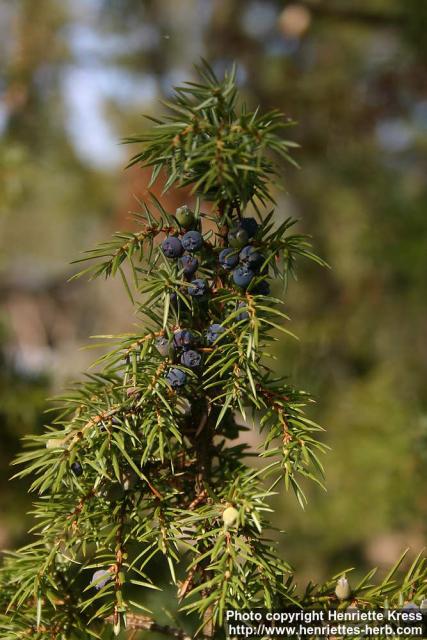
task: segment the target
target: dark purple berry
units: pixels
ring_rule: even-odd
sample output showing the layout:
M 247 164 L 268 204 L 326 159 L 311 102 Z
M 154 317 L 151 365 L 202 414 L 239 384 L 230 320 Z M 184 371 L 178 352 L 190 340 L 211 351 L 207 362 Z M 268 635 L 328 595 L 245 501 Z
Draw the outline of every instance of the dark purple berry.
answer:
M 255 276 L 255 273 L 250 269 L 244 265 L 243 265 L 236 268 L 233 272 L 233 279 L 235 284 L 239 287 L 245 289 L 247 288 Z
M 176 209 L 176 218 L 179 224 L 183 227 L 187 229 L 191 227 L 194 222 L 194 215 L 187 205 L 184 205 Z
M 187 231 L 182 238 L 182 245 L 186 251 L 192 252 L 197 251 L 201 249 L 203 245 L 203 238 L 201 234 L 197 231 Z
M 186 376 L 185 372 L 179 369 L 175 368 L 171 368 L 166 376 L 167 381 L 168 381 L 171 387 L 175 389 L 181 387 L 185 384 L 186 380 Z
M 193 296 L 194 297 L 203 297 L 207 292 L 207 284 L 205 280 L 201 279 L 196 279 L 192 281 L 190 287 L 189 285 L 188 291 L 189 295 Z
M 196 257 L 189 255 L 185 255 L 181 257 L 181 262 L 185 276 L 190 277 L 197 271 L 199 264 L 198 260 Z
M 83 469 L 81 464 L 77 461 L 71 464 L 71 469 L 75 476 L 80 477 L 83 473 Z
M 208 327 L 206 335 L 207 343 L 212 345 L 225 330 L 223 326 L 219 324 L 214 323 Z
M 192 345 L 194 341 L 194 336 L 189 330 L 185 329 L 177 331 L 174 335 L 173 341 L 174 347 L 187 349 Z
M 239 223 L 242 228 L 247 232 L 249 238 L 251 238 L 256 235 L 259 226 L 255 219 L 253 217 L 249 217 L 247 218 L 242 218 Z
M 175 259 L 181 256 L 183 252 L 183 247 L 181 243 L 180 239 L 174 236 L 168 236 L 162 243 L 161 247 L 163 252 L 165 256 L 171 259 Z
M 162 336 L 156 339 L 156 341 L 155 345 L 160 355 L 164 356 L 168 356 L 169 355 L 170 347 L 170 343 L 169 341 L 166 337 Z
M 219 262 L 222 267 L 227 270 L 230 270 L 237 266 L 239 259 L 237 250 L 230 248 L 225 248 L 220 252 L 219 257 Z
M 202 358 L 200 353 L 194 350 L 187 350 L 189 351 L 184 351 L 182 355 L 180 360 L 182 365 L 192 368 L 197 368 L 201 363 Z
M 245 246 L 249 240 L 249 236 L 246 230 L 239 226 L 231 228 L 228 234 L 228 241 L 230 246 L 234 248 L 241 248 Z
M 97 571 L 93 574 L 91 582 L 92 586 L 97 590 L 101 590 L 112 578 L 112 574 L 107 570 L 102 570 Z
M 271 291 L 269 283 L 265 280 L 263 280 L 258 283 L 252 288 L 251 293 L 255 295 L 265 295 L 265 296 L 269 295 Z
M 241 262 L 252 270 L 256 272 L 260 269 L 265 259 L 263 255 L 257 252 L 256 248 L 250 245 L 246 245 L 241 251 L 239 255 L 240 262 Z

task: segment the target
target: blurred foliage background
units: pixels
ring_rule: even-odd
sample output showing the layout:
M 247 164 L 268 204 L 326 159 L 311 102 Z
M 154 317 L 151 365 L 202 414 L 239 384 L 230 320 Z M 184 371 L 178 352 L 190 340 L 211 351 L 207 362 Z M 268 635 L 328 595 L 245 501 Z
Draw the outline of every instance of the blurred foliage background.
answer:
M 203 55 L 219 73 L 236 60 L 242 93 L 249 104 L 281 109 L 300 124 L 289 134 L 303 146 L 296 154 L 303 170 L 285 169 L 283 191 L 277 191 L 277 217 L 297 216 L 299 229 L 313 235 L 315 248 L 331 264 L 331 270 L 300 264 L 299 281 L 291 284 L 285 299 L 299 342 L 280 341 L 276 367 L 317 399 L 310 416 L 327 427 L 326 439 L 332 450 L 325 460 L 328 492 L 310 489 L 310 507 L 303 513 L 291 495 L 280 494 L 276 500 L 275 524 L 286 531 L 281 551 L 295 566 L 301 579 L 321 579 L 338 568 L 390 565 L 407 545 L 419 552 L 425 538 L 427 435 L 427 180 L 427 2 L 423 0 L 308 0 L 301 2 L 262 0 L 0 0 L 0 483 L 0 547 L 13 547 L 25 540 L 29 519 L 24 515 L 30 504 L 25 483 L 9 482 L 11 462 L 22 435 L 42 429 L 46 398 L 88 366 L 94 354 L 81 349 L 90 335 L 131 330 L 136 321 L 118 282 L 65 282 L 75 270 L 69 262 L 119 228 L 130 228 L 129 211 L 139 208 L 135 198 L 147 195 L 148 175 L 139 169 L 122 170 L 133 150 L 119 144 L 119 140 L 147 126 L 140 113 L 155 113 L 176 84 L 191 78 L 193 64 Z M 183 194 L 169 193 L 164 200 L 171 210 L 183 202 Z

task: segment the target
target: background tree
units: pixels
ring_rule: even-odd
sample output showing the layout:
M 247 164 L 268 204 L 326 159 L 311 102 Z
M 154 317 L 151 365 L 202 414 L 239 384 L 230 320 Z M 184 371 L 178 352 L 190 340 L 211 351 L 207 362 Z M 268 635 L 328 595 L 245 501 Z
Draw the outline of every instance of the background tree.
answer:
M 283 301 L 271 295 L 269 279 L 281 280 L 285 285 L 300 256 L 322 264 L 303 235 L 291 233 L 292 219 L 274 225 L 270 184 L 276 171 L 270 154 L 277 154 L 292 162 L 289 151 L 295 145 L 278 134 L 292 123 L 276 111 L 262 114 L 238 103 L 234 71 L 219 82 L 210 67 L 204 63 L 197 81 L 178 87 L 167 118 L 155 120 L 151 132 L 131 139 L 145 146 L 130 162 L 151 166 L 153 182 L 165 171 L 165 188 L 188 185 L 203 200 L 212 201 L 211 213 L 202 212 L 199 199 L 193 213 L 185 204 L 171 216 L 154 196 L 137 216 L 140 227 L 135 233 L 119 233 L 83 258 L 96 261 L 81 273 L 109 276 L 119 273 L 135 308 L 148 327 L 116 338 L 117 345 L 98 361 L 98 370 L 58 401 L 55 418 L 42 435 L 27 438 L 28 449 L 17 458 L 18 477 L 35 476 L 30 489 L 39 495 L 33 509 L 35 542 L 9 555 L 1 572 L 2 629 L 5 640 L 20 638 L 78 638 L 119 636 L 123 629 L 156 631 L 176 637 L 224 637 L 224 615 L 227 608 L 281 608 L 290 604 L 345 607 L 351 601 L 362 607 L 384 604 L 398 606 L 409 600 L 421 601 L 426 589 L 425 560 L 419 556 L 399 583 L 394 577 L 400 561 L 380 584 L 372 585 L 373 571 L 351 590 L 344 575 L 321 586 L 309 585 L 302 594 L 297 591 L 290 565 L 278 556 L 265 515 L 270 509 L 269 500 L 283 479 L 303 507 L 306 500 L 300 478 L 319 482 L 324 470 L 317 454 L 326 448 L 317 438 L 320 428 L 303 413 L 309 397 L 274 374 L 268 362 L 274 358 L 272 329 L 285 331 Z M 163 588 L 174 591 L 176 604 L 171 613 L 190 615 L 191 633 L 146 615 L 146 590 Z M 258 415 L 264 443 L 258 453 L 247 447 L 241 434 L 248 429 L 237 420 L 237 412 L 244 418 Z M 156 559 L 169 567 L 169 578 L 164 586 L 154 565 Z M 249 203 L 259 219 L 244 214 Z M 251 458 L 259 461 L 255 468 L 247 464 Z

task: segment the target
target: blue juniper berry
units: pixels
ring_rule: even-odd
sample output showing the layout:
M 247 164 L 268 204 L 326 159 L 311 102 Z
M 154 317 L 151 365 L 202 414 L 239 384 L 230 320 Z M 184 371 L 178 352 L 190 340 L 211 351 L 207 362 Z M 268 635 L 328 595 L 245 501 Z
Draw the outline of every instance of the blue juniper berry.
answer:
M 209 344 L 213 344 L 218 338 L 225 330 L 225 329 L 222 325 L 215 323 L 208 327 L 206 334 L 207 343 Z
M 242 289 L 246 289 L 249 285 L 255 276 L 255 273 L 245 265 L 243 265 L 236 268 L 233 272 L 233 279 L 235 284 Z
M 207 283 L 205 280 L 201 279 L 196 279 L 192 281 L 190 287 L 189 285 L 188 291 L 189 295 L 195 297 L 203 297 L 207 292 Z
M 190 277 L 197 271 L 199 265 L 199 261 L 196 257 L 189 255 L 183 255 L 180 260 L 182 265 L 185 276 Z
M 168 356 L 171 346 L 169 341 L 165 336 L 161 336 L 156 339 L 156 341 L 155 346 L 160 355 L 164 356 Z
M 112 574 L 107 570 L 102 569 L 95 572 L 92 577 L 91 583 L 96 590 L 100 590 L 112 579 Z
M 186 251 L 193 252 L 197 251 L 201 249 L 203 245 L 203 238 L 201 234 L 197 231 L 187 231 L 182 238 L 182 245 Z
M 184 250 L 180 239 L 174 236 L 168 236 L 162 243 L 161 247 L 163 252 L 165 256 L 171 259 L 175 259 L 181 256 Z
M 175 389 L 182 387 L 186 382 L 186 376 L 185 372 L 177 368 L 172 368 L 167 372 L 166 378 L 171 387 Z
M 220 252 L 219 257 L 219 262 L 222 267 L 227 270 L 230 270 L 237 266 L 239 261 L 238 250 L 231 248 L 225 248 Z
M 197 368 L 201 363 L 202 357 L 200 353 L 194 350 L 187 350 L 189 351 L 184 351 L 180 358 L 181 364 L 190 368 Z
M 193 344 L 194 340 L 194 335 L 187 329 L 177 331 L 174 335 L 173 342 L 174 346 L 178 348 L 182 348 L 185 350 L 189 348 Z
M 256 248 L 250 245 L 246 245 L 239 253 L 239 258 L 240 262 L 247 266 L 252 270 L 256 272 L 260 269 L 265 259 L 263 255 L 258 252 Z

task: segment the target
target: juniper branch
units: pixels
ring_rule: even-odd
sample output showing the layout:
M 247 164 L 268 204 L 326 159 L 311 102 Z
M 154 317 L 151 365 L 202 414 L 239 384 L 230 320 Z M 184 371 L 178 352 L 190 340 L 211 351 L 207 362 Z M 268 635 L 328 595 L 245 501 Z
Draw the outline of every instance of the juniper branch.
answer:
M 226 607 L 279 608 L 292 604 L 298 606 L 343 607 L 351 600 L 361 606 L 400 605 L 403 599 L 421 599 L 426 591 L 427 568 L 424 556 L 417 557 L 405 575 L 397 579 L 403 556 L 385 579 L 375 586 L 372 571 L 342 599 L 335 592 L 337 576 L 322 585 L 311 585 L 299 596 L 290 565 L 279 557 L 268 520 L 273 489 L 281 482 L 305 506 L 305 482 L 323 483 L 322 455 L 327 448 L 321 439 L 322 428 L 305 415 L 311 397 L 273 373 L 274 347 L 278 331 L 288 335 L 286 305 L 270 291 L 270 280 L 286 284 L 301 257 L 326 265 L 312 250 L 308 236 L 291 232 L 294 220 L 275 223 L 275 212 L 262 207 L 273 200 L 269 187 L 278 167 L 273 154 L 292 162 L 289 152 L 294 143 L 282 139 L 279 132 L 291 123 L 276 112 L 250 112 L 238 102 L 234 70 L 219 81 L 207 63 L 202 65 L 199 81 L 178 88 L 168 116 L 156 119 L 151 131 L 131 140 L 145 144 L 131 162 L 153 167 L 153 182 L 166 170 L 166 187 L 190 185 L 200 197 L 193 212 L 187 205 L 170 214 L 153 195 L 137 216 L 141 229 L 131 234 L 121 233 L 85 256 L 91 265 L 81 273 L 109 277 L 119 272 L 145 327 L 138 333 L 112 337 L 105 354 L 96 361 L 97 370 L 57 400 L 45 433 L 24 439 L 25 449 L 17 458 L 18 477 L 32 476 L 31 491 L 38 495 L 33 508 L 35 542 L 8 555 L 0 571 L 0 627 L 4 640 L 32 637 L 36 640 L 108 638 L 124 629 L 156 631 L 183 640 L 192 638 L 186 631 L 159 624 L 149 615 L 135 613 L 143 607 L 147 590 L 164 587 L 151 562 L 164 563 L 176 594 L 176 611 L 195 615 L 204 637 L 221 637 Z M 250 418 L 259 425 L 262 442 L 259 451 L 251 451 L 244 440 Z M 209 214 L 201 211 L 202 199 L 214 202 Z M 247 205 L 254 209 L 257 219 L 246 215 Z M 247 463 L 256 456 L 257 470 Z

